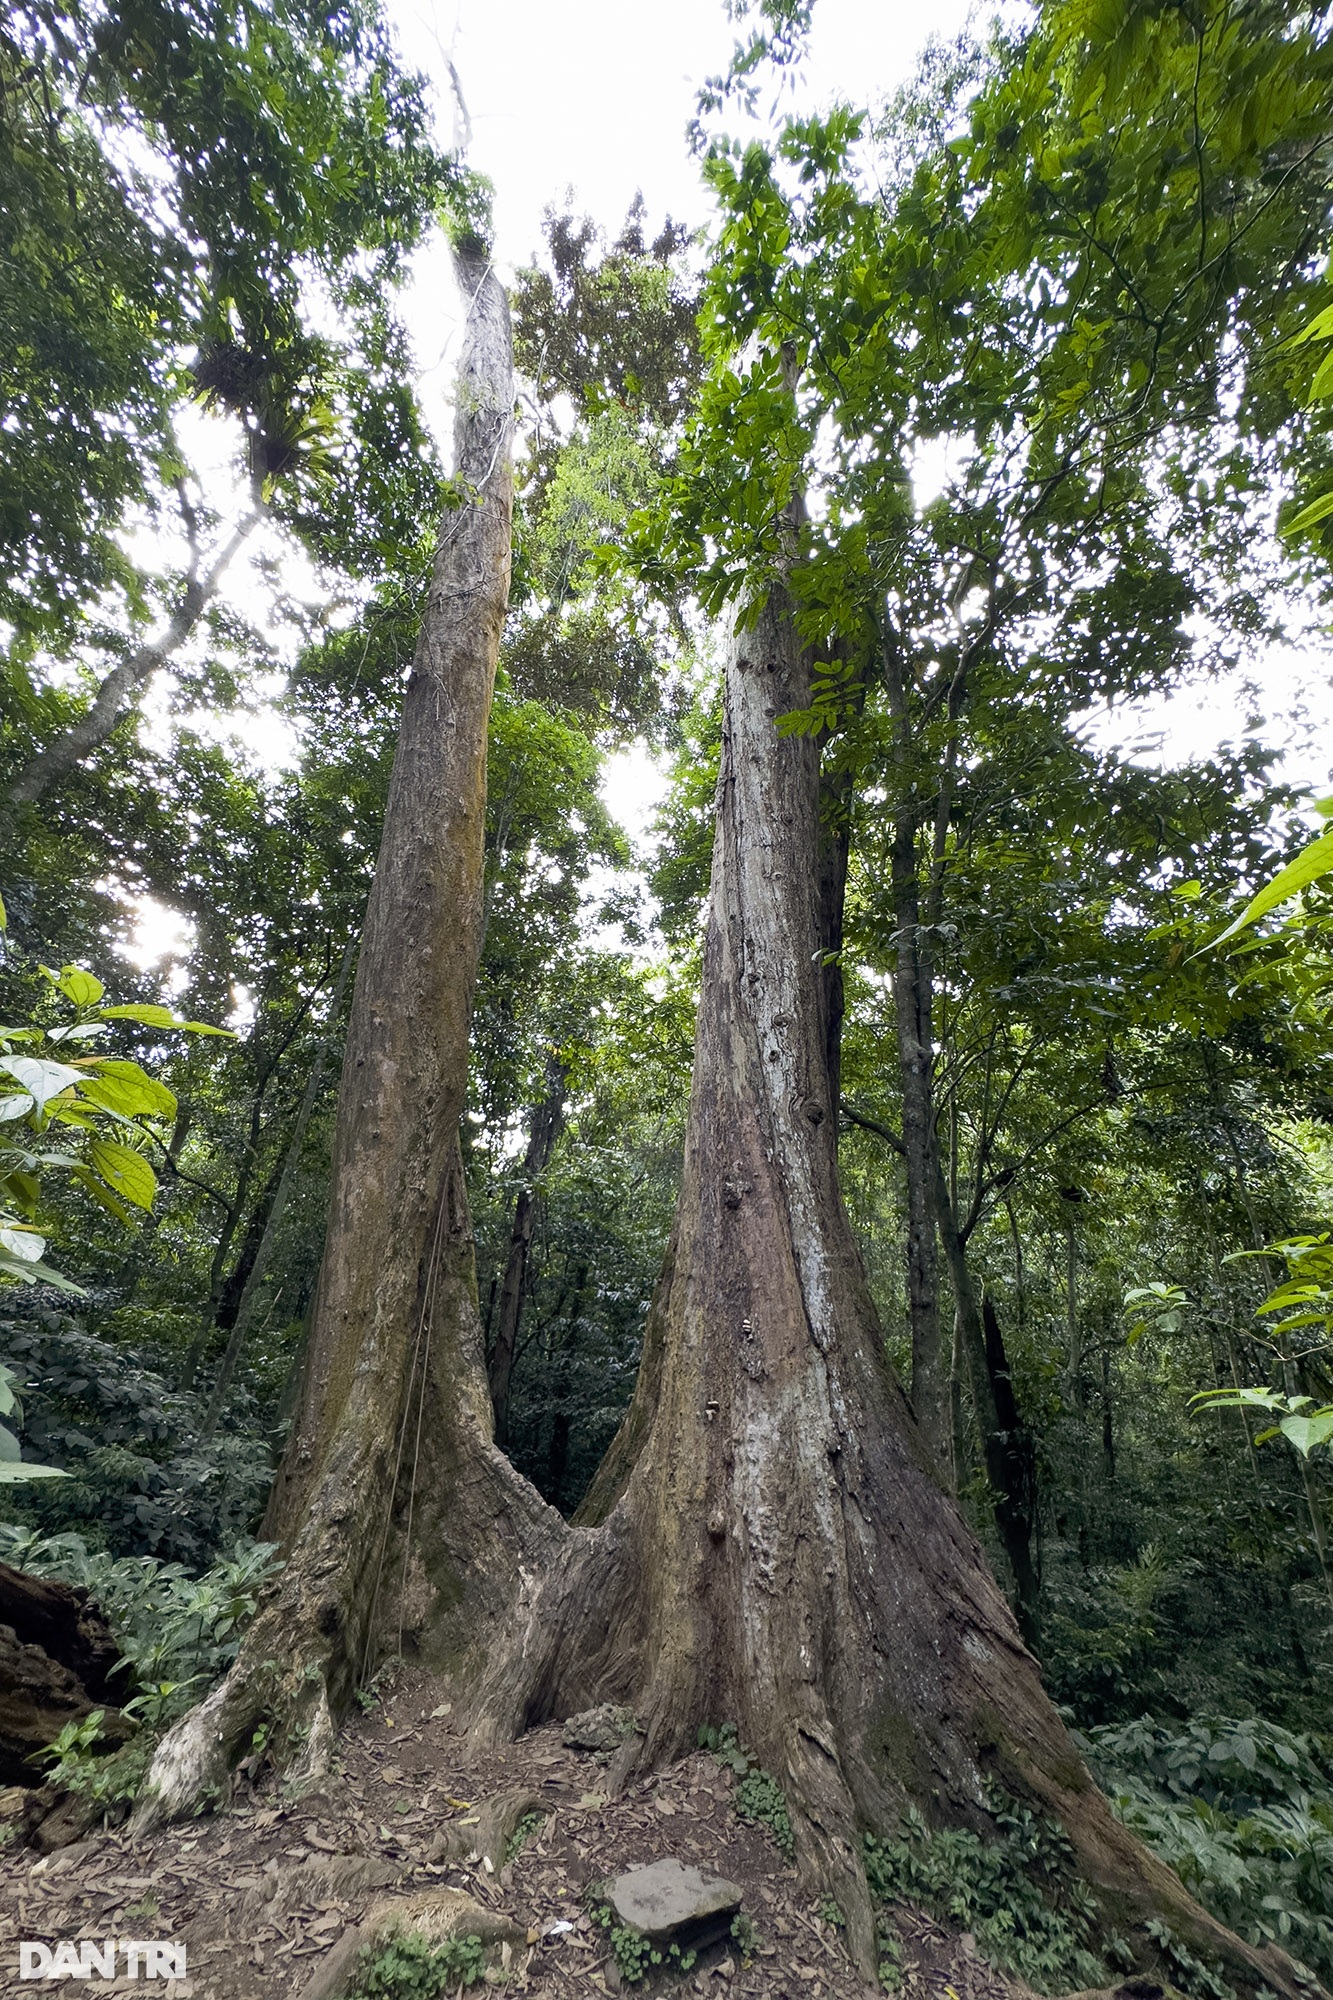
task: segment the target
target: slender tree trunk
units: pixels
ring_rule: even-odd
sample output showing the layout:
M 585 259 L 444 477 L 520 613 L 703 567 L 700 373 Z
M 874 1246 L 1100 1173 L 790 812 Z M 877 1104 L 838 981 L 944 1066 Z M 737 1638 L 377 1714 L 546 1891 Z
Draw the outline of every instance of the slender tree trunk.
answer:
M 1013 1579 L 1018 1621 L 1026 1643 L 1037 1651 L 1039 1636 L 1039 1581 L 1032 1547 L 1035 1529 L 1035 1450 L 1033 1440 L 1020 1416 L 997 1314 L 989 1296 L 978 1299 L 950 1192 L 937 1160 L 936 1201 L 939 1226 L 954 1294 L 958 1333 L 981 1440 L 986 1476 L 992 1491 L 995 1522 Z
M 1082 1330 L 1079 1310 L 1078 1281 L 1077 1235 L 1074 1223 L 1071 1216 L 1066 1223 L 1066 1327 L 1068 1352 L 1067 1377 L 1071 1394 L 1079 1412 L 1083 1412 L 1085 1399 L 1082 1365 Z
M 548 1164 L 563 1128 L 565 1113 L 566 1068 L 557 1055 L 549 1055 L 545 1068 L 545 1095 L 531 1113 L 528 1144 L 523 1165 L 523 1181 L 517 1197 L 505 1270 L 499 1294 L 496 1329 L 488 1360 L 488 1378 L 494 1414 L 496 1444 L 508 1445 L 510 1385 L 525 1292 L 528 1261 L 538 1198 L 537 1183 Z
M 207 1406 L 202 1435 L 211 1436 L 219 1419 L 227 1391 L 250 1330 L 259 1291 L 297 1175 L 305 1138 L 323 1083 L 337 1031 L 341 1006 L 356 953 L 355 937 L 347 942 L 331 1002 L 328 1024 L 312 1064 L 272 1198 L 265 1210 L 262 1230 L 247 1262 L 229 1336 Z
M 391 1630 L 416 1629 L 437 1593 L 460 1610 L 476 1643 L 485 1644 L 488 1616 L 511 1599 L 511 1578 L 549 1544 L 560 1523 L 494 1449 L 476 1309 L 475 1268 L 459 1146 L 471 1004 L 482 921 L 486 731 L 509 580 L 513 392 L 507 302 L 484 254 L 458 253 L 455 264 L 468 311 L 456 403 L 457 504 L 445 516 L 426 613 L 404 702 L 380 852 L 360 950 L 339 1095 L 328 1235 L 291 1438 L 272 1493 L 265 1531 L 284 1546 L 286 1565 L 226 1679 L 160 1745 L 140 1807 L 141 1824 L 177 1814 L 221 1781 L 262 1718 L 270 1722 L 275 1755 L 309 1771 L 327 1759 L 335 1717 Z
M 950 1484 L 950 1411 L 940 1326 L 935 1206 L 936 1175 L 939 1170 L 933 1087 L 932 995 L 929 963 L 922 950 L 918 847 L 921 819 L 908 802 L 913 793 L 914 758 L 905 668 L 895 639 L 890 634 L 884 648 L 884 682 L 895 733 L 895 766 L 899 797 L 891 844 L 891 889 L 896 930 L 896 956 L 893 983 L 908 1208 L 906 1242 L 907 1285 L 911 1350 L 911 1400 L 923 1442 L 942 1480 Z
M 936 1178 L 940 1171 L 932 1086 L 931 998 L 921 959 L 915 821 L 905 813 L 896 824 L 893 842 L 893 891 L 897 937 L 894 990 L 908 1212 L 906 1249 L 911 1355 L 911 1396 L 921 1435 L 942 1479 L 949 1479 L 948 1417 L 939 1311 L 935 1195 Z

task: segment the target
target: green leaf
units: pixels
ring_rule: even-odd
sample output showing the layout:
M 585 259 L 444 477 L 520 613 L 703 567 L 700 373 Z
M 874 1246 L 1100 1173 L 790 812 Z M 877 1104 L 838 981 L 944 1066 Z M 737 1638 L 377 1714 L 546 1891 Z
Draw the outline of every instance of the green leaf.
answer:
M 1333 337 L 1333 304 L 1322 310 L 1285 344 L 1293 348 L 1314 340 Z
M 1293 535 L 1315 525 L 1333 512 L 1333 491 L 1322 495 L 1299 512 L 1295 517 L 1281 525 L 1280 532 L 1284 535 Z
M 116 1194 L 146 1211 L 151 1208 L 157 1187 L 157 1178 L 151 1166 L 141 1155 L 126 1145 L 113 1141 L 99 1139 L 93 1141 L 88 1148 L 88 1163 Z
M 30 1096 L 37 1111 L 42 1111 L 49 1100 L 71 1085 L 83 1083 L 84 1072 L 66 1065 L 37 1058 L 11 1055 L 0 1059 L 0 1069 L 15 1079 Z
M 183 1025 L 170 1009 L 159 1005 L 146 1003 L 110 1006 L 99 1010 L 99 1018 L 104 1021 L 119 1020 L 128 1020 L 151 1026 L 174 1027 Z
M 1313 1449 L 1333 1438 L 1333 1407 L 1316 1412 L 1313 1416 L 1291 1415 L 1282 1419 L 1279 1426 L 1280 1430 L 1303 1456 L 1308 1456 Z
M 40 1261 L 46 1246 L 46 1238 L 35 1231 L 0 1225 L 0 1249 L 25 1264 L 33 1264 Z
M 128 1117 L 175 1118 L 177 1107 L 175 1095 L 165 1086 L 150 1076 L 136 1062 L 120 1059 L 107 1059 L 98 1062 L 96 1068 L 77 1073 L 81 1083 L 81 1096 L 93 1104 Z
M 91 1198 L 123 1225 L 130 1226 L 133 1220 L 132 1213 L 104 1181 L 88 1167 L 81 1164 L 75 1168 L 73 1177 Z
M 64 966 L 57 980 L 58 988 L 73 1004 L 81 1009 L 95 1004 L 104 994 L 105 988 L 102 982 L 86 970 L 73 966 Z
M 1212 944 L 1216 949 L 1253 922 L 1333 870 L 1333 829 L 1320 834 L 1290 863 L 1285 866 L 1251 901 L 1240 915 Z

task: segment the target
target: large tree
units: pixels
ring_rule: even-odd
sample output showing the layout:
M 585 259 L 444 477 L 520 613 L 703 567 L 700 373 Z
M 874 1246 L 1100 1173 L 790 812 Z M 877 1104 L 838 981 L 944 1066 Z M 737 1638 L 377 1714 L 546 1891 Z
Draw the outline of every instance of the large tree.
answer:
M 887 576 L 853 517 L 882 469 L 902 466 L 903 437 L 868 455 L 845 429 L 838 446 L 867 479 L 838 500 L 839 547 L 819 565 L 797 494 L 825 410 L 804 394 L 799 371 L 842 367 L 866 383 L 894 357 L 892 315 L 873 287 L 827 294 L 850 309 L 841 325 L 782 312 L 782 284 L 828 284 L 813 256 L 783 261 L 791 235 L 766 157 L 747 161 L 711 309 L 726 333 L 704 407 L 701 489 L 735 502 L 735 518 L 703 519 L 720 550 L 711 599 L 730 616 L 710 894 L 684 1165 L 674 1231 L 648 1322 L 635 1400 L 574 1524 L 549 1511 L 494 1446 L 477 1327 L 472 1255 L 457 1143 L 468 952 L 474 950 L 478 879 L 460 864 L 475 848 L 453 802 L 477 799 L 479 751 L 442 792 L 433 769 L 464 687 L 473 723 L 490 687 L 472 626 L 438 623 L 468 543 L 451 522 L 404 719 L 344 1069 L 330 1231 L 300 1409 L 269 1516 L 287 1546 L 287 1569 L 225 1682 L 160 1747 L 140 1823 L 191 1805 L 266 1721 L 279 1756 L 314 1763 L 353 1684 L 379 1649 L 409 1632 L 453 1684 L 478 1741 L 504 1739 L 601 1698 L 630 1702 L 640 1720 L 613 1767 L 614 1783 L 684 1752 L 704 1724 L 730 1719 L 785 1789 L 804 1879 L 840 1902 L 857 1966 L 873 1972 L 876 1940 L 860 1838 L 915 1803 L 935 1822 L 989 1826 L 988 1779 L 1061 1822 L 1109 1923 L 1123 1931 L 1161 1918 L 1243 1989 L 1297 1990 L 1282 1955 L 1253 1951 L 1207 1916 L 1116 1820 L 1085 1769 L 973 1537 L 938 1479 L 935 1448 L 895 1381 L 838 1186 L 834 1019 L 839 996 L 824 962 L 839 942 L 838 829 L 821 818 L 821 685 L 809 639 L 842 633 L 862 648 Z M 917 663 L 949 722 L 959 660 L 986 662 L 993 618 L 966 626 L 976 553 L 954 546 L 958 641 Z M 789 151 L 827 221 L 850 202 L 841 159 L 855 132 L 848 120 L 794 134 Z M 488 504 L 458 517 L 474 533 L 496 527 L 493 435 L 470 428 L 503 397 L 495 376 L 489 398 L 459 397 L 460 452 Z M 1063 527 L 1066 547 L 1085 529 L 1088 481 L 1080 474 Z M 871 520 L 892 551 L 902 500 Z M 920 1227 L 934 1231 L 932 1183 Z

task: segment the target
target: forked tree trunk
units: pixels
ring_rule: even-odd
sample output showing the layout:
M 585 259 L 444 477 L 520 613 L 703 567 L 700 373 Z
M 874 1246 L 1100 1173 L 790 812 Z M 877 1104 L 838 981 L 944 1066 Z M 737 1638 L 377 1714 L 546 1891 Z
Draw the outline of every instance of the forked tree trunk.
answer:
M 458 254 L 455 265 L 468 312 L 456 400 L 456 470 L 462 501 L 445 515 L 427 609 L 404 704 L 377 869 L 359 957 L 339 1096 L 328 1234 L 293 1430 L 271 1499 L 266 1530 L 283 1544 L 286 1566 L 227 1679 L 162 1742 L 140 1806 L 140 1824 L 175 1815 L 221 1784 L 258 1724 L 268 1723 L 278 1757 L 315 1769 L 331 1743 L 332 1723 L 377 1652 L 386 1623 L 415 1626 L 436 1589 L 457 1597 L 447 1551 L 466 1548 L 482 1586 L 510 1605 L 509 1578 L 559 1524 L 494 1449 L 476 1313 L 473 1255 L 457 1138 L 465 1093 L 469 1020 L 481 935 L 487 722 L 509 583 L 513 388 L 507 303 L 485 257 Z M 437 1567 L 432 1581 L 408 1555 L 414 1516 Z M 481 1635 L 487 1606 L 467 1591 Z
M 809 705 L 808 668 L 778 591 L 733 642 L 728 667 L 710 908 L 682 1184 L 672 1242 L 650 1314 L 637 1393 L 577 1527 L 561 1524 L 491 1444 L 451 1071 L 426 1068 L 457 1047 L 437 1026 L 459 1002 L 444 990 L 439 897 L 407 894 L 387 831 L 349 1037 L 331 1231 L 308 1386 L 278 1505 L 290 1528 L 288 1569 L 223 1686 L 165 1740 L 144 1818 L 184 1809 L 221 1778 L 262 1713 L 275 1718 L 278 1753 L 292 1757 L 302 1728 L 320 1742 L 383 1626 L 414 1630 L 483 1743 L 609 1698 L 630 1703 L 642 1721 L 611 1770 L 614 1783 L 692 1748 L 700 1724 L 729 1720 L 785 1789 L 804 1881 L 841 1904 L 854 1962 L 870 1975 L 877 1955 L 860 1839 L 916 1802 L 932 1822 L 987 1826 L 986 1777 L 1061 1821 L 1115 1929 L 1158 1917 L 1242 1987 L 1298 1992 L 1281 1954 L 1254 1952 L 1212 1920 L 1110 1814 L 1053 1707 L 974 1539 L 937 1483 L 913 1417 L 889 1369 L 865 1277 L 838 1191 L 821 972 L 817 746 L 778 736 L 774 717 Z M 479 891 L 480 799 L 466 817 L 469 901 Z M 428 780 L 403 777 L 404 803 Z

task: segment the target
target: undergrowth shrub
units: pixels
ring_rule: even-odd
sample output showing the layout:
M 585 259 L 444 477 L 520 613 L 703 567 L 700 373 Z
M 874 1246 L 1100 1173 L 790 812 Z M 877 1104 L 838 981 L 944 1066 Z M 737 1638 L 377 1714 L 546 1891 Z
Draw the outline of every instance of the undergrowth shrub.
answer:
M 778 1781 L 760 1767 L 756 1759 L 739 1741 L 735 1724 L 727 1723 L 719 1725 L 705 1725 L 698 1733 L 699 1746 L 710 1751 L 720 1765 L 734 1773 L 737 1781 L 733 1793 L 733 1807 L 739 1817 L 748 1823 L 765 1829 L 788 1862 L 794 1858 L 794 1838 L 784 1794 Z
M 271 1479 L 270 1454 L 255 1422 L 244 1432 L 225 1429 L 203 1438 L 204 1401 L 173 1387 L 138 1347 L 101 1340 L 67 1312 L 38 1307 L 0 1319 L 0 1351 L 20 1381 L 24 1413 L 24 1438 L 29 1457 L 65 1469 L 69 1478 L 6 1489 L 4 1501 L 7 1517 L 49 1534 L 70 1530 L 119 1557 L 148 1555 L 200 1569 L 253 1526 Z
M 90 1547 L 73 1533 L 44 1537 L 29 1528 L 0 1522 L 0 1560 L 43 1577 L 85 1587 L 105 1615 L 125 1657 L 126 1707 L 155 1731 L 189 1707 L 231 1665 L 262 1588 L 277 1568 L 275 1546 L 239 1539 L 228 1556 L 194 1578 L 181 1566 L 146 1556 L 117 1556 Z
M 966 1829 L 931 1830 L 915 1808 L 907 1811 L 897 1840 L 868 1835 L 864 1841 L 867 1876 L 872 1895 L 882 1902 L 903 1901 L 920 1905 L 938 1919 L 972 1932 L 984 1954 L 1000 1967 L 1021 1977 L 1041 1993 L 1106 1985 L 1106 1967 L 1096 1948 L 1096 1903 L 1078 1875 L 1070 1845 L 1059 1828 L 998 1795 L 990 1802 L 998 1833 L 987 1840 Z M 1127 1947 L 1113 1945 L 1109 1953 L 1131 1966 Z
M 1333 1760 L 1325 1743 L 1263 1721 L 1196 1718 L 1184 1724 L 1144 1717 L 1135 1722 L 1103 1726 L 1088 1733 L 1084 1747 L 1119 1816 L 1176 1870 L 1185 1884 L 1212 1913 L 1255 1945 L 1276 1942 L 1328 1982 L 1333 1975 Z

